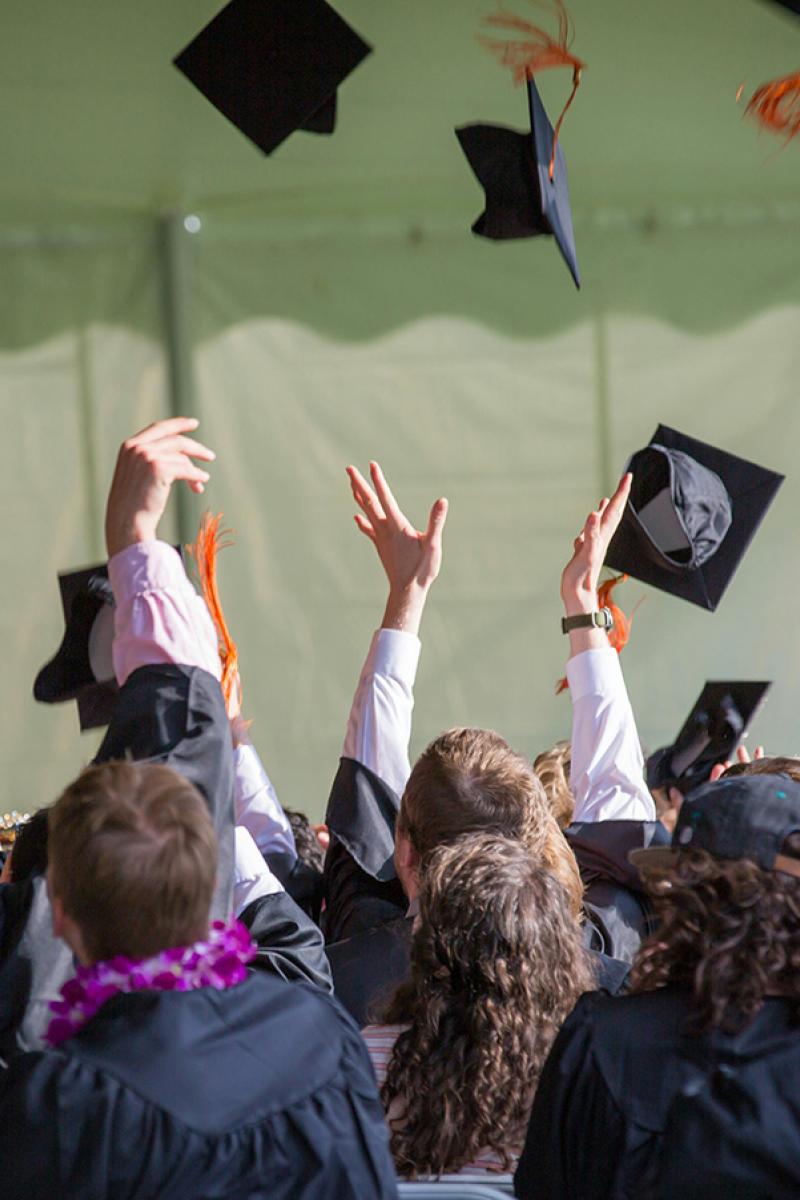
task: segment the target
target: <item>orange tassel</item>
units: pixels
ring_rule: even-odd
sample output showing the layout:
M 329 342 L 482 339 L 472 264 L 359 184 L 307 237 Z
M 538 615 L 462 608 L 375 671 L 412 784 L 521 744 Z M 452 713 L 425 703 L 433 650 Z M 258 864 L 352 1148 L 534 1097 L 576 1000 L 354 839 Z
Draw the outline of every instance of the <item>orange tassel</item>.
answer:
M 800 134 L 800 72 L 796 72 L 763 85 L 756 90 L 746 107 L 746 113 L 754 117 L 762 127 L 774 133 L 784 136 L 787 142 Z
M 568 66 L 573 70 L 573 88 L 555 125 L 548 177 L 553 181 L 556 151 L 562 123 L 578 89 L 585 63 L 570 52 L 569 48 L 574 36 L 572 21 L 562 0 L 552 0 L 552 4 L 542 6 L 551 8 L 558 21 L 558 37 L 552 37 L 542 28 L 515 15 L 501 11 L 485 18 L 486 24 L 528 35 L 524 39 L 504 41 L 480 36 L 479 40 L 498 57 L 503 65 L 511 67 L 515 84 L 527 83 L 538 72 L 550 68 Z
M 629 618 L 616 604 L 612 598 L 612 593 L 618 585 L 627 581 L 628 576 L 624 574 L 607 579 L 598 589 L 598 609 L 608 608 L 612 615 L 615 627 L 607 634 L 609 643 L 619 654 L 629 640 L 633 614 Z M 555 695 L 559 695 L 568 688 L 568 682 L 566 676 L 558 681 Z
M 229 719 L 237 717 L 241 713 L 242 697 L 237 648 L 229 632 L 222 607 L 217 584 L 217 553 L 234 544 L 229 538 L 231 530 L 220 530 L 221 512 L 214 517 L 208 511 L 202 517 L 195 543 L 185 548 L 195 561 L 202 594 L 214 623 L 218 638 L 218 647 L 222 670 L 221 686 Z

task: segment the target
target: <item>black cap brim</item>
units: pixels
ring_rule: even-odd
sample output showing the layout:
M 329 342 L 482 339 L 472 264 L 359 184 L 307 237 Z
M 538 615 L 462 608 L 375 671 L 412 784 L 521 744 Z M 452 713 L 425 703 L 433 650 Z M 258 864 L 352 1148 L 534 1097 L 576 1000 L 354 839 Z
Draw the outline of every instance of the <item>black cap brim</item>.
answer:
M 606 556 L 606 565 L 712 612 L 716 609 L 784 479 L 783 475 L 721 450 L 665 426 L 659 426 L 650 443 L 682 451 L 718 475 L 725 487 L 732 502 L 732 523 L 723 541 L 711 558 L 694 570 L 676 571 L 668 569 L 655 560 L 629 503 Z
M 325 0 L 231 0 L 175 59 L 174 64 L 197 88 L 234 125 L 269 156 L 295 130 L 329 134 L 335 129 L 337 88 L 372 49 Z
M 684 791 L 707 781 L 714 765 L 731 759 L 746 737 L 749 727 L 765 702 L 771 686 L 770 681 L 707 681 L 673 744 L 651 755 L 647 762 L 647 780 L 649 788 L 678 786 Z
M 552 182 L 549 174 L 554 132 L 535 84 L 532 79 L 527 85 L 531 130 L 529 134 L 499 126 L 480 124 L 461 127 L 455 131 L 464 153 L 485 194 L 485 209 L 472 226 L 472 231 L 479 236 L 494 240 L 513 240 L 544 235 L 553 236 L 578 288 L 580 283 L 570 203 L 566 163 L 560 141 L 557 145 Z

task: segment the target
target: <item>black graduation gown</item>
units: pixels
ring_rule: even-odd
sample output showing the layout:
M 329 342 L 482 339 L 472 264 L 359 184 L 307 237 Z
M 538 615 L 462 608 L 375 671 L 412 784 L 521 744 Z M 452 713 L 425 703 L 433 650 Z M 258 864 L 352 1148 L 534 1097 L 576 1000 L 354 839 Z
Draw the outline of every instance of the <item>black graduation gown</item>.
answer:
M 3 1200 L 77 1197 L 84 1200 L 305 1200 L 388 1200 L 398 1194 L 384 1119 L 367 1051 L 355 1026 L 333 999 L 308 984 L 290 984 L 263 974 L 251 974 L 245 982 L 224 992 L 206 988 L 186 993 L 143 992 L 113 997 L 81 1031 L 56 1049 L 19 1055 L 0 1077 L 0 1156 Z
M 608 820 L 593 823 L 585 822 L 574 823 L 565 830 L 565 835 L 575 855 L 584 887 L 584 908 L 594 931 L 593 948 L 621 961 L 632 963 L 643 938 L 651 932 L 653 920 L 651 907 L 643 890 L 638 870 L 628 861 L 631 850 L 669 844 L 671 838 L 659 821 Z
M 615 997 L 595 993 L 583 996 L 558 1035 L 540 1078 L 524 1149 L 515 1176 L 515 1194 L 523 1200 L 708 1200 L 783 1200 L 800 1195 L 800 1031 L 787 1000 L 767 999 L 751 1025 L 737 1035 L 691 1033 L 686 1023 L 691 1014 L 689 993 L 666 988 L 652 993 Z
M 141 761 L 165 763 L 189 779 L 205 798 L 215 826 L 220 848 L 219 879 L 212 916 L 229 915 L 233 864 L 233 787 L 234 771 L 230 729 L 219 682 L 203 669 L 171 664 L 143 666 L 132 673 L 119 693 L 110 726 L 94 761 L 98 763 L 128 757 Z M 328 990 L 332 987 L 320 931 L 286 893 L 256 899 L 241 915 L 259 948 L 255 966 L 291 979 L 307 979 Z M 16 1033 L 24 1015 L 31 984 L 31 962 L 15 952 L 26 926 L 33 896 L 33 880 L 0 886 L 0 1058 L 7 1061 L 17 1052 Z
M 411 921 L 407 916 L 408 902 L 394 870 L 394 826 L 400 798 L 370 770 L 353 760 L 342 758 L 333 786 L 326 816 L 332 837 L 325 865 L 327 903 L 326 916 L 327 952 L 333 976 L 334 992 L 360 1026 L 380 1018 L 381 1010 L 396 987 L 408 977 L 410 966 Z M 623 987 L 629 971 L 626 965 L 592 949 L 599 986 L 615 992 Z M 587 925 L 587 937 L 595 941 L 594 931 Z

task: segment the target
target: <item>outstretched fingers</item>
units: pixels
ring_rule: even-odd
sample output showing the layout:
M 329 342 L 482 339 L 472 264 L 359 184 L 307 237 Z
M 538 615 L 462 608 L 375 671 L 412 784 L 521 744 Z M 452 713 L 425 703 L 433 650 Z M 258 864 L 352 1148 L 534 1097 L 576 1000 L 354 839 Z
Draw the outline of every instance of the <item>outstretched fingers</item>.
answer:
M 622 478 L 614 494 L 602 509 L 602 521 L 604 534 L 610 539 L 617 528 L 622 518 L 629 496 L 633 477 L 631 473 L 626 473 Z
M 183 434 L 195 430 L 199 424 L 198 418 L 190 417 L 175 417 L 153 422 L 128 440 L 128 445 L 141 445 L 174 435 Z
M 361 513 L 357 514 L 354 514 L 354 520 L 359 530 L 374 543 L 376 539 L 374 528 L 371 524 Z
M 385 515 L 399 524 L 405 524 L 405 518 L 396 501 L 379 464 L 375 461 L 370 461 L 370 473 L 378 499 Z
M 425 536 L 427 540 L 433 543 L 441 542 L 442 535 L 448 512 L 449 505 L 447 499 L 442 497 L 436 500 L 431 509 Z
M 346 471 L 349 478 L 354 499 L 374 527 L 378 522 L 384 519 L 385 514 L 373 490 L 355 466 L 347 466 Z

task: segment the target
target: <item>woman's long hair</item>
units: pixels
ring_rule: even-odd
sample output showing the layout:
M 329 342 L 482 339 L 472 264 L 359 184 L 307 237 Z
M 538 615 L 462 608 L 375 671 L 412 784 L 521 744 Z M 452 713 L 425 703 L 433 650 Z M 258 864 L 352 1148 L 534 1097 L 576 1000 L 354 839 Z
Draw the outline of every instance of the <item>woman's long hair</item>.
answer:
M 410 1176 L 458 1171 L 484 1151 L 494 1152 L 508 1171 L 521 1150 L 539 1075 L 555 1035 L 581 993 L 595 986 L 568 895 L 561 883 L 516 840 L 478 832 L 436 849 L 423 862 L 419 917 L 411 946 L 411 978 L 398 989 L 385 1014 L 386 1022 L 408 1024 L 395 1043 L 382 1093 L 391 1129 L 391 1144 L 398 1172 Z
M 721 860 L 701 850 L 683 850 L 669 867 L 647 870 L 645 884 L 660 923 L 655 933 L 643 943 L 632 968 L 631 991 L 646 992 L 669 986 L 685 988 L 692 993 L 692 1028 L 699 1032 L 715 1027 L 731 1034 L 743 1029 L 756 1015 L 768 995 L 780 995 L 792 1000 L 800 1020 L 800 878 L 778 871 L 764 870 L 749 860 Z M 781 853 L 800 859 L 800 833 L 788 836 Z

